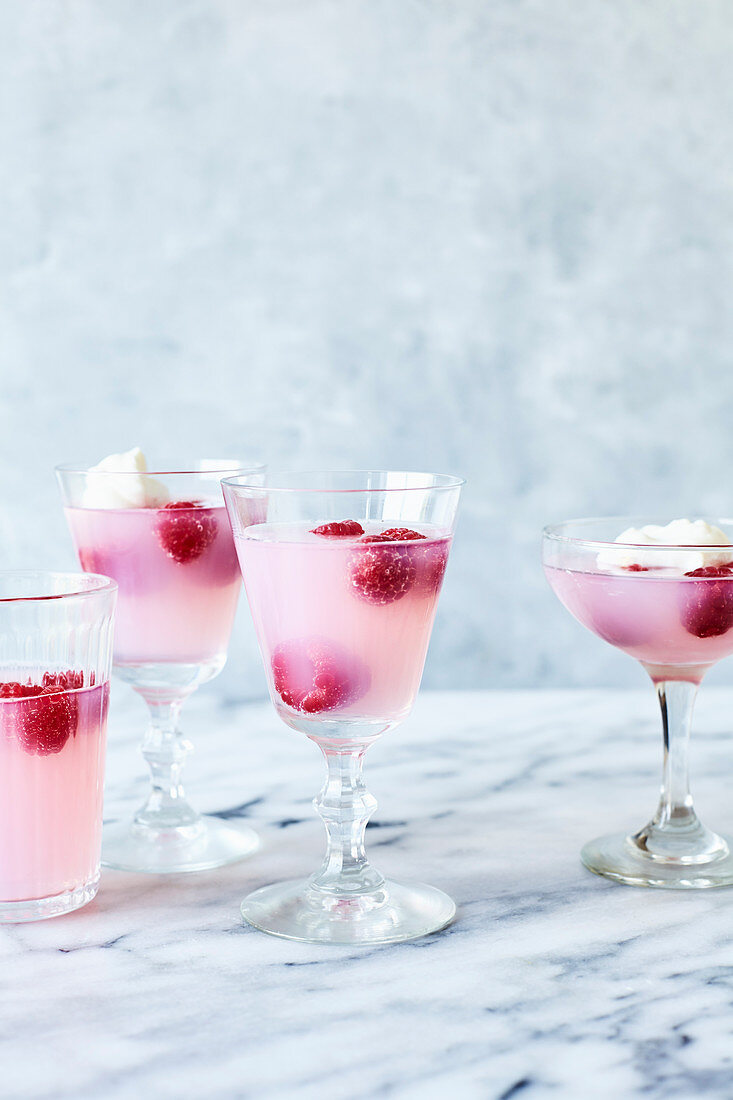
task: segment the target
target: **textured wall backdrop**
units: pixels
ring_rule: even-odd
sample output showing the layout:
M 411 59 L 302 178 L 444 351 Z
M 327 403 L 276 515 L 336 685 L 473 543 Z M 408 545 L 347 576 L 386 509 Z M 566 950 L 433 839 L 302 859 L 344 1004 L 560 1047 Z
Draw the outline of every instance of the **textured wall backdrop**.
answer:
M 589 637 L 553 602 L 537 566 L 540 524 L 575 514 L 631 510 L 733 512 L 733 129 L 733 17 L 729 0 L 392 0 L 26 0 L 0 5 L 0 291 L 2 564 L 70 565 L 73 560 L 50 469 L 58 460 L 89 459 L 139 443 L 154 456 L 240 452 L 286 467 L 389 465 L 463 473 L 469 479 L 459 533 L 425 678 L 433 686 L 630 682 L 633 664 Z M 220 691 L 258 693 L 263 685 L 248 619 L 243 613 Z

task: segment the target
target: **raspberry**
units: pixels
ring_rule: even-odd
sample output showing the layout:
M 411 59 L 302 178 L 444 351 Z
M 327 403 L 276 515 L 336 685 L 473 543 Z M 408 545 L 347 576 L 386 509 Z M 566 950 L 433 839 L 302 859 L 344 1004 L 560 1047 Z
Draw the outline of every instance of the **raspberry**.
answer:
M 354 552 L 350 559 L 350 583 L 356 595 L 367 602 L 378 605 L 390 604 L 404 597 L 411 589 L 415 581 L 417 573 L 416 568 L 408 553 L 390 546 L 367 546 Z M 372 536 L 371 542 L 381 541 L 379 536 Z
M 63 692 L 45 693 L 25 701 L 18 717 L 18 738 L 26 752 L 40 756 L 55 754 L 62 750 L 72 733 L 76 733 L 78 717 L 78 702 L 76 696 Z
M 174 501 L 162 506 L 156 526 L 156 535 L 161 546 L 167 555 L 179 564 L 188 564 L 198 559 L 208 548 L 215 539 L 217 531 L 217 522 L 211 510 L 194 501 Z
M 370 674 L 361 661 L 343 647 L 327 639 L 312 638 L 295 640 L 278 645 L 273 652 L 271 663 L 275 690 L 285 704 L 292 709 L 309 714 L 331 711 L 349 706 L 363 696 L 369 688 Z
M 419 540 L 425 541 L 427 545 L 418 544 L 417 546 L 395 548 L 405 561 L 415 569 L 415 577 L 402 594 L 395 595 L 392 599 L 398 599 L 414 585 L 415 591 L 425 595 L 434 595 L 439 592 L 447 564 L 449 547 L 447 542 L 428 542 L 426 535 L 408 528 L 389 528 L 377 534 L 365 536 L 360 542 L 370 544 L 392 542 L 415 542 Z M 369 602 L 392 602 L 391 600 L 375 599 Z
M 26 698 L 38 695 L 42 693 L 42 688 L 37 685 L 22 685 L 18 682 L 6 682 L 0 684 L 0 698 Z
M 630 572 L 634 572 L 649 571 L 649 567 L 634 563 L 623 567 L 625 569 Z
M 417 548 L 412 552 L 414 557 L 417 557 L 418 577 L 418 585 L 421 591 L 428 594 L 437 594 L 441 588 L 448 560 L 449 546 L 446 542 L 433 543 L 426 547 Z
M 376 534 L 365 536 L 361 541 L 364 543 L 377 543 L 401 541 L 411 541 L 421 539 L 426 539 L 426 536 L 417 532 L 404 528 L 390 528 Z
M 70 690 L 82 688 L 84 684 L 84 672 L 67 670 L 66 672 L 53 673 L 45 672 L 42 678 L 42 690 L 45 692 L 51 692 L 59 690 Z M 93 685 L 93 673 L 90 679 Z
M 70 692 L 83 686 L 85 677 L 82 672 L 68 670 L 64 672 L 44 673 L 40 684 L 21 684 L 17 682 L 0 683 L 0 698 L 19 700 L 16 712 L 16 729 L 18 740 L 27 753 L 38 756 L 56 754 L 62 750 L 71 735 L 76 733 L 78 721 L 78 701 L 76 695 Z
M 425 535 L 410 529 L 404 528 L 389 528 L 382 532 L 377 536 L 371 536 L 372 540 L 387 541 L 404 541 L 422 539 L 426 539 Z
M 401 547 L 376 547 L 374 543 L 389 542 L 405 542 L 426 537 L 406 527 L 390 527 L 376 535 L 366 535 L 360 540 L 359 549 L 353 552 L 349 561 L 349 577 L 353 592 L 370 604 L 391 604 L 405 596 L 414 585 L 417 574 L 416 560 L 412 551 Z
M 700 580 L 681 584 L 679 599 L 682 624 L 687 632 L 699 638 L 715 637 L 724 634 L 733 627 L 733 564 L 729 565 L 707 566 L 686 573 L 685 577 L 700 578 Z
M 319 526 L 310 532 L 323 537 L 330 538 L 355 537 L 364 535 L 364 530 L 361 524 L 353 520 L 346 520 L 327 523 Z

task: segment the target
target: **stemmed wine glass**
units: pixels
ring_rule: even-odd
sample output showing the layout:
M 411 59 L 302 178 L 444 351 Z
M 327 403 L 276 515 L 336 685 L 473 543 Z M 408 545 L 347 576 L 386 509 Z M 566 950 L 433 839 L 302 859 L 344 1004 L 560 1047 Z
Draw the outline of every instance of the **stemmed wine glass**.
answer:
M 444 475 L 377 471 L 226 477 L 223 488 L 273 704 L 284 723 L 312 739 L 324 753 L 328 777 L 314 804 L 325 824 L 328 841 L 323 867 L 308 880 L 282 883 L 259 889 L 244 900 L 241 911 L 248 922 L 269 933 L 306 942 L 373 944 L 408 940 L 442 928 L 452 919 L 456 905 L 447 895 L 430 886 L 389 882 L 367 860 L 364 841 L 366 824 L 376 805 L 362 778 L 362 760 L 371 743 L 407 717 L 417 693 L 451 542 L 462 480 Z
M 241 585 L 233 539 L 221 493 L 221 477 L 239 471 L 261 472 L 264 467 L 209 460 L 172 470 L 134 472 L 67 465 L 56 467 L 68 522 L 82 569 L 115 578 L 119 587 L 113 668 L 118 677 L 131 685 L 147 703 L 151 719 L 141 750 L 151 770 L 152 786 L 147 801 L 135 814 L 133 823 L 105 826 L 101 859 L 106 866 L 124 870 L 165 873 L 203 870 L 228 864 L 249 855 L 259 844 L 253 829 L 199 814 L 186 799 L 181 781 L 181 768 L 191 747 L 178 728 L 181 706 L 194 690 L 217 675 L 224 666 Z
M 706 828 L 695 813 L 688 783 L 688 748 L 693 707 L 698 687 L 707 669 L 733 651 L 733 521 L 665 521 L 625 517 L 570 521 L 544 529 L 543 562 L 548 581 L 561 602 L 586 628 L 640 662 L 654 683 L 661 708 L 664 745 L 663 779 L 659 805 L 651 821 L 635 834 L 605 836 L 585 844 L 581 860 L 593 872 L 627 884 L 659 887 L 700 888 L 733 884 L 732 843 Z

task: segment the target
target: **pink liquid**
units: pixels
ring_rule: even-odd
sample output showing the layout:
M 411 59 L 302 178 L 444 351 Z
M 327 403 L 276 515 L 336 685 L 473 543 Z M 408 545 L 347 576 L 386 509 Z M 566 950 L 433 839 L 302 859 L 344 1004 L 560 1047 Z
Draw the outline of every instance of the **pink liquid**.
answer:
M 198 664 L 225 656 L 233 623 L 241 583 L 230 525 L 223 505 L 184 510 L 172 514 L 156 508 L 110 510 L 67 508 L 66 515 L 82 566 L 86 571 L 99 573 L 115 578 L 119 586 L 115 638 L 115 665 L 166 662 Z M 200 554 L 184 561 L 174 559 L 161 541 L 160 526 L 174 516 L 185 522 L 204 512 L 210 539 Z
M 68 739 L 59 752 L 38 754 L 28 748 L 19 733 L 37 699 L 0 699 L 0 901 L 17 901 L 46 898 L 71 891 L 94 880 L 99 872 L 108 684 L 62 693 L 69 699 L 76 719 Z
M 408 713 L 418 690 L 450 543 L 448 534 L 422 524 L 418 529 L 428 538 L 410 542 L 371 544 L 379 570 L 380 555 L 407 555 L 397 563 L 398 572 L 407 560 L 406 584 L 399 597 L 379 603 L 380 593 L 354 586 L 354 568 L 365 548 L 356 538 L 323 538 L 309 532 L 315 524 L 263 524 L 251 527 L 235 541 L 273 700 L 283 718 L 352 719 L 375 722 L 398 721 Z M 378 533 L 380 525 L 367 525 L 368 534 Z
M 659 667 L 661 676 L 665 668 L 698 667 L 701 676 L 706 667 L 733 653 L 733 577 L 691 577 L 663 569 L 618 573 L 585 572 L 546 566 L 547 579 L 562 603 L 581 623 L 606 641 L 648 665 Z

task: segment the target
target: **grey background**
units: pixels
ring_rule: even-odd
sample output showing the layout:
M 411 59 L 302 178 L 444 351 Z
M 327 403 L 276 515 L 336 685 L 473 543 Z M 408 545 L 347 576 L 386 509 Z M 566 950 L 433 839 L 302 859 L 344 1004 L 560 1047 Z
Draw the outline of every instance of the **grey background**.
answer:
M 537 566 L 541 524 L 573 515 L 645 510 L 670 514 L 733 512 L 733 313 L 730 307 L 733 266 L 733 14 L 728 0 L 79 0 L 24 0 L 0 5 L 0 484 L 2 565 L 68 566 L 74 562 L 50 469 L 61 460 L 91 461 L 139 442 L 153 458 L 230 452 L 262 457 L 280 467 L 398 466 L 463 473 L 468 479 L 460 527 L 426 672 L 426 685 L 452 687 L 638 682 L 633 664 L 585 634 L 554 601 Z M 229 667 L 214 690 L 240 696 L 260 693 L 263 682 L 246 613 L 239 618 Z

